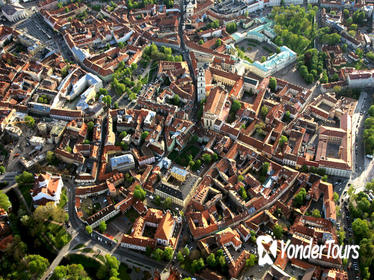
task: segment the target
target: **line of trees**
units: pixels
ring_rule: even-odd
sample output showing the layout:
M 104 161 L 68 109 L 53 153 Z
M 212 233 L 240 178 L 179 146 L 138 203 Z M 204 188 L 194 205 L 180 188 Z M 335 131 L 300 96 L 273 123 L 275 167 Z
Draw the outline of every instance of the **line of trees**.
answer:
M 373 154 L 374 152 L 374 105 L 371 105 L 368 112 L 369 116 L 365 121 L 364 123 L 365 127 L 363 135 L 365 145 L 365 149 L 367 154 Z
M 349 209 L 351 216 L 355 219 L 352 223 L 352 229 L 354 236 L 355 244 L 360 245 L 359 253 L 360 259 L 360 265 L 361 275 L 362 279 L 367 280 L 372 278 L 374 263 L 374 200 L 370 201 L 367 192 L 374 190 L 374 181 L 368 183 L 365 187 L 365 192 L 362 191 L 357 194 L 355 194 L 349 189 L 350 196 Z

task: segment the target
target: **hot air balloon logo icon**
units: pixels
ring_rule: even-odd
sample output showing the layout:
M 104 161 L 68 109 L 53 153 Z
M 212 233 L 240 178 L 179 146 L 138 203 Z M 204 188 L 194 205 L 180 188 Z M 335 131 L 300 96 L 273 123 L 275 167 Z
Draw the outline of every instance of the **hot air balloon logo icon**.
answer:
M 258 250 L 259 260 L 258 258 L 258 263 L 260 266 L 264 266 L 266 264 L 272 265 L 273 261 L 268 252 L 264 247 L 263 243 L 267 244 L 271 243 L 269 249 L 270 253 L 274 258 L 276 257 L 277 249 L 277 241 L 272 238 L 271 236 L 264 235 L 260 236 L 256 239 L 256 241 Z

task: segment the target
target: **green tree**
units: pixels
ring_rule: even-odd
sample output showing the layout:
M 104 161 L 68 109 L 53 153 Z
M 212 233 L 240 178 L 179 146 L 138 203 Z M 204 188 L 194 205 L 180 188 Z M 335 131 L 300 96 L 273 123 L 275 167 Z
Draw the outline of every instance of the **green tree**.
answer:
M 210 253 L 206 259 L 206 262 L 208 265 L 209 266 L 212 268 L 216 267 L 217 262 L 216 261 L 215 255 L 212 252 L 211 255 Z
M 4 174 L 6 171 L 5 167 L 2 165 L 0 167 L 0 174 Z
M 67 219 L 67 215 L 63 209 L 55 205 L 51 202 L 50 202 L 45 205 L 38 206 L 33 213 L 32 217 L 33 217 L 33 222 L 42 224 L 49 220 L 51 220 L 60 223 L 65 222 Z
M 261 176 L 266 176 L 268 172 L 270 165 L 270 163 L 268 162 L 264 162 L 261 168 L 260 173 Z
M 180 103 L 180 98 L 178 94 L 175 94 L 173 98 L 173 104 L 175 105 L 179 105 Z
M 240 182 L 244 180 L 244 176 L 242 175 L 238 175 L 238 182 Z
M 119 276 L 119 267 L 120 263 L 115 256 L 112 256 L 108 254 L 105 255 L 105 260 L 104 265 L 101 265 L 96 275 L 98 279 L 107 279 L 111 280 L 118 279 L 117 276 Z
M 359 9 L 355 11 L 352 16 L 353 22 L 357 24 L 362 25 L 364 24 L 364 19 L 365 21 L 366 17 L 365 11 L 364 11 L 360 9 Z
M 273 231 L 274 235 L 277 239 L 281 239 L 283 235 L 283 230 L 282 226 L 278 225 L 280 224 L 275 224 L 277 225 L 274 225 Z
M 267 115 L 269 111 L 269 108 L 265 105 L 264 104 L 261 108 L 260 113 L 263 118 L 265 118 Z
M 51 280 L 62 280 L 66 279 L 77 280 L 90 280 L 86 272 L 81 264 L 70 264 L 72 265 L 63 266 L 61 265 L 56 267 L 51 278 Z
M 180 250 L 177 254 L 177 258 L 178 262 L 182 263 L 183 261 L 184 263 L 185 258 L 181 251 Z
M 47 151 L 46 158 L 47 162 L 50 164 L 55 164 L 57 160 L 57 159 L 54 152 L 52 151 Z
M 99 231 L 102 233 L 106 231 L 107 227 L 107 225 L 105 221 L 101 221 L 103 222 L 100 222 L 99 227 Z
M 216 47 L 220 47 L 222 44 L 222 40 L 221 39 L 217 39 L 215 45 Z
M 93 231 L 92 227 L 89 225 L 88 224 L 85 228 L 86 232 L 89 234 L 91 234 Z
M 163 254 L 163 250 L 159 248 L 157 248 L 152 254 L 152 256 L 155 260 L 160 261 L 162 260 Z
M 237 24 L 234 22 L 230 22 L 232 23 L 228 23 L 226 26 L 226 31 L 231 34 L 237 31 Z
M 198 42 L 200 46 L 201 45 L 204 44 L 204 40 L 202 39 L 201 38 Z
M 338 202 L 339 198 L 339 194 L 336 192 L 333 193 L 333 198 L 336 204 Z
M 122 131 L 120 134 L 120 138 L 122 139 L 126 137 L 127 136 L 127 132 L 126 131 Z
M 269 87 L 273 93 L 274 92 L 275 92 L 277 86 L 277 82 L 276 78 L 272 77 L 271 77 L 269 81 Z
M 374 52 L 370 51 L 366 53 L 366 57 L 373 62 L 374 62 Z
M 251 253 L 248 259 L 246 259 L 246 267 L 253 267 L 256 263 L 257 259 L 256 255 L 252 254 Z
M 345 42 L 342 46 L 342 48 L 343 52 L 347 52 L 348 46 Z
M 213 161 L 217 161 L 219 158 L 217 154 L 215 153 L 212 154 L 212 159 Z
M 218 262 L 221 268 L 224 268 L 226 265 L 226 261 L 225 256 L 219 256 L 218 258 Z
M 107 95 L 102 98 L 102 102 L 108 107 L 110 107 L 112 102 L 112 99 L 110 95 Z
M 374 117 L 374 105 L 371 105 L 368 111 L 368 114 L 372 117 Z
M 319 210 L 317 209 L 313 209 L 312 214 L 313 217 L 317 218 L 321 218 L 321 214 Z
M 172 205 L 172 201 L 170 197 L 169 197 L 165 198 L 165 199 L 163 203 L 163 207 L 166 209 L 170 209 Z
M 166 247 L 164 250 L 163 254 L 163 258 L 167 261 L 171 261 L 171 260 L 173 256 L 174 250 L 170 247 Z
M 134 193 L 134 197 L 140 200 L 144 200 L 146 196 L 146 192 L 140 185 L 136 185 L 135 188 Z
M 16 176 L 15 179 L 17 183 L 18 184 L 22 186 L 23 185 L 33 184 L 34 182 L 34 175 L 32 173 L 25 171 L 23 171 L 23 173 L 19 175 Z
M 108 90 L 104 88 L 100 88 L 98 92 L 100 96 L 103 95 L 104 96 L 108 95 Z
M 190 251 L 188 247 L 186 246 L 184 247 L 182 252 L 185 257 L 188 257 L 190 255 Z
M 234 99 L 231 105 L 231 107 L 230 111 L 232 111 L 235 115 L 237 111 L 241 109 L 241 104 L 238 100 Z
M 342 229 L 338 231 L 338 235 L 339 243 L 342 244 L 344 243 L 345 237 L 346 235 L 344 230 Z
M 24 262 L 26 270 L 26 271 L 31 277 L 31 279 L 39 279 L 47 268 L 49 267 L 49 260 L 39 255 L 29 255 L 25 257 Z
M 247 193 L 244 187 L 242 186 L 241 185 L 239 192 L 243 200 L 246 200 L 248 197 Z
M 201 258 L 193 260 L 192 265 L 191 263 L 191 268 L 193 273 L 196 273 L 203 269 L 205 266 L 204 260 Z
M 34 118 L 30 116 L 26 116 L 24 119 L 26 123 L 27 126 L 31 127 L 31 128 L 35 126 L 35 120 Z
M 212 158 L 210 154 L 206 153 L 205 152 L 202 156 L 202 157 L 204 161 L 205 162 L 210 163 L 212 160 Z
M 148 137 L 149 133 L 149 131 L 144 131 L 141 135 L 141 139 L 144 140 Z
M 348 9 L 344 9 L 343 12 L 344 18 L 348 18 L 349 16 L 349 10 Z
M 357 48 L 355 51 L 355 54 L 359 56 L 361 58 L 362 58 L 364 53 L 362 49 L 361 48 Z
M 359 218 L 356 218 L 352 223 L 352 230 L 356 238 L 356 240 L 360 240 L 368 237 L 370 233 L 369 228 L 368 222 L 367 220 L 363 220 Z
M 10 202 L 8 197 L 4 192 L 0 191 L 0 208 L 5 209 L 3 210 L 8 211 L 11 206 L 11 202 Z
M 90 120 L 87 124 L 87 129 L 90 131 L 92 131 L 94 127 L 94 123 L 91 121 Z
M 288 138 L 285 136 L 283 135 L 280 137 L 279 144 L 282 148 L 283 147 L 285 143 L 289 142 L 288 141 Z
M 291 120 L 291 115 L 290 111 L 287 110 L 284 115 L 284 121 L 288 122 L 289 121 Z
M 322 74 L 321 81 L 321 83 L 328 83 L 328 76 L 326 71 L 324 70 Z
M 306 195 L 306 191 L 305 188 L 301 188 L 299 192 L 295 195 L 293 202 L 293 205 L 296 207 L 298 207 L 302 206 L 305 202 Z

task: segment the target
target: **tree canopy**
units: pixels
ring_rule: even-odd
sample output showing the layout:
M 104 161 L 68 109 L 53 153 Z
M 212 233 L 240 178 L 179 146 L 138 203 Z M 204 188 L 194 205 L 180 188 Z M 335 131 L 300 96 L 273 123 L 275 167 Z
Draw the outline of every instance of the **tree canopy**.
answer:
M 295 196 L 293 201 L 293 205 L 296 207 L 300 207 L 301 206 L 305 203 L 306 196 L 306 192 L 305 188 L 301 188 L 300 190 Z
M 226 31 L 231 34 L 237 31 L 237 26 L 236 22 L 230 22 L 232 23 L 228 23 L 226 26 Z
M 9 211 L 8 210 L 11 206 L 11 202 L 10 202 L 8 197 L 4 192 L 0 191 L 0 208 L 4 209 L 5 211 Z
M 277 239 L 281 239 L 283 235 L 283 230 L 282 226 L 278 225 L 280 224 L 275 224 L 277 225 L 274 225 L 273 231 L 274 235 Z
M 35 119 L 31 116 L 26 116 L 24 119 L 26 123 L 26 125 L 30 127 L 34 127 L 35 125 Z
M 277 86 L 277 82 L 276 78 L 272 77 L 271 77 L 269 81 L 269 87 L 274 93 L 275 91 Z
M 134 193 L 134 197 L 140 200 L 144 200 L 146 196 L 146 192 L 140 185 L 136 185 L 135 188 Z
M 103 222 L 100 222 L 99 227 L 100 232 L 102 233 L 106 231 L 107 227 L 107 225 L 105 221 L 101 221 Z
M 306 11 L 304 7 L 296 6 L 292 6 L 286 7 L 273 7 L 271 15 L 275 22 L 274 30 L 277 35 L 274 41 L 279 46 L 285 45 L 300 54 L 309 46 L 315 35 L 315 15 L 316 13 L 314 9 L 309 9 Z
M 318 50 L 316 49 L 308 49 L 304 54 L 299 56 L 297 61 L 299 73 L 302 76 L 306 83 L 310 84 L 319 79 L 321 73 L 323 72 L 324 68 L 324 62 L 326 55 L 326 54 L 322 52 L 318 52 Z
M 51 278 L 51 280 L 63 280 L 67 279 L 84 280 L 90 280 L 91 278 L 89 277 L 81 264 L 70 264 L 72 265 L 67 265 L 65 266 L 61 265 L 56 267 Z

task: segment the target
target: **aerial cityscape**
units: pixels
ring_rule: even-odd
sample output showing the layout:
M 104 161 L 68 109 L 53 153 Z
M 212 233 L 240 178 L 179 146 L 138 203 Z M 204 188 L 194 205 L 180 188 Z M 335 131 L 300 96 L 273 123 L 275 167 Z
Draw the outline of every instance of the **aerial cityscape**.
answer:
M 172 280 L 271 279 L 326 280 L 374 280 L 374 0 L 29 0 L 0 0 L 0 280 L 94 280 L 143 279 Z

